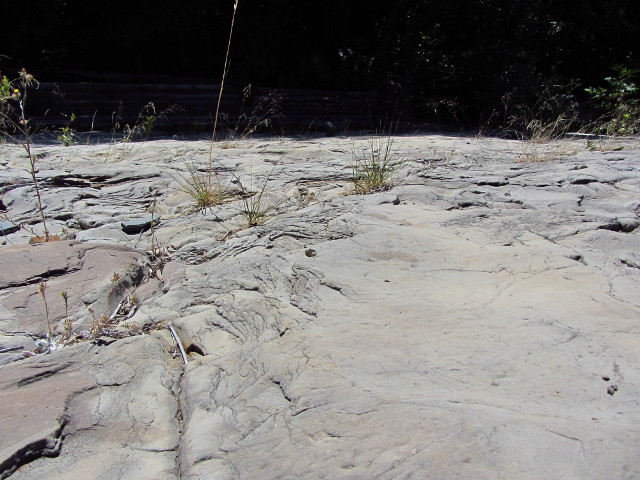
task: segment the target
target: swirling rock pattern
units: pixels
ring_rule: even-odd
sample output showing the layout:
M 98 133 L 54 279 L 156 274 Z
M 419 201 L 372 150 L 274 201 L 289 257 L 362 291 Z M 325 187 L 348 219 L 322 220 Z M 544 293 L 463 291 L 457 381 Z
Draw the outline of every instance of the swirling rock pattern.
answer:
M 75 240 L 29 247 L 26 229 L 3 236 L 0 278 L 0 382 L 0 479 L 61 478 L 192 479 L 397 478 L 480 479 L 547 478 L 631 479 L 640 476 L 640 369 L 640 228 L 640 149 L 630 139 L 622 150 L 586 151 L 583 142 L 564 140 L 562 156 L 549 144 L 542 162 L 527 162 L 527 144 L 507 140 L 427 135 L 398 138 L 395 145 L 403 161 L 390 190 L 369 195 L 349 195 L 350 153 L 361 138 L 253 139 L 214 149 L 214 174 L 223 185 L 266 185 L 264 201 L 273 208 L 263 225 L 246 227 L 239 196 L 206 212 L 194 212 L 175 179 L 187 174 L 186 161 L 207 172 L 208 142 L 164 140 L 132 144 L 124 157 L 109 156 L 117 145 L 39 146 L 40 174 L 51 232 L 75 231 Z M 50 319 L 58 330 L 65 311 L 53 293 L 68 288 L 73 321 L 80 327 L 88 322 L 87 304 L 110 316 L 124 296 L 135 294 L 139 303 L 128 321 L 141 327 L 135 334 L 103 343 L 86 341 L 25 359 L 14 349 L 44 335 L 43 305 L 37 290 L 37 279 L 47 279 L 52 293 Z M 26 161 L 17 148 L 4 146 L 8 161 L 0 173 L 0 193 L 7 217 L 41 233 L 32 189 L 22 171 Z M 153 229 L 134 234 L 123 233 L 121 223 L 152 215 L 161 217 Z M 174 325 L 190 361 L 184 366 L 166 324 Z M 116 292 L 109 278 L 119 272 Z

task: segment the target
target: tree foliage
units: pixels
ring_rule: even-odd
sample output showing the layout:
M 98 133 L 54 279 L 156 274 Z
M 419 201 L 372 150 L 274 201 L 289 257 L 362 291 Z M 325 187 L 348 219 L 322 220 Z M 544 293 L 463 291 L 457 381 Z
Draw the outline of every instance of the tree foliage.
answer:
M 295 2 L 280 0 L 255 0 L 239 4 L 229 81 L 242 85 L 250 84 L 276 87 L 352 90 L 380 90 L 413 101 L 417 112 L 433 110 L 434 102 L 457 111 L 471 123 L 507 105 L 523 104 L 532 106 L 546 91 L 573 95 L 579 100 L 588 98 L 585 88 L 605 87 L 613 65 L 640 66 L 640 58 L 634 48 L 640 35 L 640 4 L 633 0 L 612 0 L 605 2 L 590 0 L 397 0 L 393 2 L 354 0 L 327 0 L 323 2 Z M 7 20 L 0 53 L 10 57 L 16 66 L 29 65 L 34 70 L 63 72 L 83 70 L 170 75 L 216 79 L 220 77 L 233 2 L 229 0 L 192 0 L 188 2 L 157 0 L 90 2 L 75 0 L 53 0 L 0 6 L 0 14 Z

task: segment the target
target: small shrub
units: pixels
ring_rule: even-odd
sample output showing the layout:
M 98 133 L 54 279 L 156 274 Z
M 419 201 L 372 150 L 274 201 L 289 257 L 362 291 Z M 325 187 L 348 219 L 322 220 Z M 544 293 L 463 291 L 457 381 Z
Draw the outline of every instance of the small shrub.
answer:
M 3 134 L 8 126 L 8 117 L 10 110 L 9 100 L 13 100 L 17 98 L 16 95 L 20 91 L 16 91 L 11 81 L 4 75 L 0 74 L 0 128 Z
M 585 89 L 590 96 L 597 109 L 604 114 L 596 121 L 593 132 L 609 135 L 630 135 L 640 133 L 640 100 L 639 96 L 640 90 L 635 81 L 639 71 L 622 66 L 613 67 L 617 75 L 604 78 L 607 85 L 600 87 L 592 87 Z
M 75 132 L 72 128 L 68 127 L 61 127 L 61 133 L 57 136 L 57 140 L 65 146 L 69 146 L 77 144 L 77 136 Z

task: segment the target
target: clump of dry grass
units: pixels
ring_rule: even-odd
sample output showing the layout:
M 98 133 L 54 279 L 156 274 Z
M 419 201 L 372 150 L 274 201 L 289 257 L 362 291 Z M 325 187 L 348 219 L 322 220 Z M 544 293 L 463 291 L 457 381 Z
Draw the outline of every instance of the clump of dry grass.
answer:
M 557 160 L 576 153 L 575 149 L 569 140 L 565 137 L 576 121 L 575 115 L 571 112 L 565 111 L 550 119 L 546 120 L 538 118 L 533 118 L 527 121 L 525 128 L 522 134 L 523 146 L 522 152 L 520 158 L 522 162 L 544 162 Z
M 522 151 L 519 155 L 519 161 L 526 163 L 537 163 L 560 160 L 576 153 L 575 146 L 568 140 L 551 140 L 544 142 L 522 141 Z
M 184 175 L 180 174 L 174 177 L 178 185 L 177 189 L 191 197 L 194 211 L 206 211 L 225 202 L 231 195 L 228 187 L 222 184 L 219 173 L 211 170 L 201 172 L 194 162 L 186 162 L 185 166 L 188 172 Z
M 592 151 L 606 152 L 607 151 L 618 151 L 622 150 L 627 146 L 627 142 L 622 141 L 619 137 L 607 136 L 602 136 L 594 135 L 593 138 L 588 139 L 586 145 L 586 149 Z
M 510 96 L 503 97 L 505 114 L 504 125 L 506 132 L 514 133 L 522 142 L 522 151 L 519 156 L 521 162 L 542 162 L 556 160 L 576 152 L 575 147 L 565 136 L 577 125 L 578 121 L 576 100 L 569 90 L 554 85 L 544 87 L 540 93 L 539 98 L 533 105 L 519 104 L 514 106 L 510 106 Z
M 351 180 L 356 194 L 367 194 L 385 190 L 390 188 L 392 177 L 402 164 L 402 160 L 399 156 L 397 150 L 394 146 L 394 137 L 390 135 L 381 135 L 373 137 L 359 148 L 353 147 L 351 155 L 350 167 L 352 171 Z
M 271 204 L 267 203 L 265 195 L 267 192 L 266 188 L 277 165 L 274 165 L 262 184 L 261 189 L 253 190 L 253 176 L 251 173 L 249 184 L 243 183 L 242 179 L 234 175 L 237 183 L 241 189 L 243 207 L 241 212 L 245 219 L 248 226 L 251 227 L 262 224 L 267 218 L 270 212 L 280 204 Z

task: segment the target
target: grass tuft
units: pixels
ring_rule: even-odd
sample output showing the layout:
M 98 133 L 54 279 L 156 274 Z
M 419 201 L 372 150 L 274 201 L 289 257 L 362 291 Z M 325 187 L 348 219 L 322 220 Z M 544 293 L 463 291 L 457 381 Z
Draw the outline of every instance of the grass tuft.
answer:
M 544 142 L 522 141 L 522 151 L 519 156 L 520 163 L 540 163 L 561 160 L 577 153 L 576 144 L 568 139 L 557 139 Z
M 184 175 L 180 174 L 174 178 L 178 184 L 177 189 L 190 196 L 193 203 L 193 209 L 196 211 L 205 211 L 223 203 L 227 199 L 231 196 L 227 188 L 221 184 L 218 172 L 200 172 L 194 163 L 185 163 L 187 174 Z
M 261 224 L 268 218 L 269 214 L 273 209 L 277 208 L 278 204 L 267 204 L 265 196 L 267 185 L 277 164 L 269 173 L 263 183 L 261 188 L 257 191 L 253 191 L 242 183 L 241 179 L 234 176 L 242 191 L 242 197 L 243 207 L 241 212 L 245 218 L 246 222 L 249 227 L 257 226 Z M 251 184 L 253 179 L 251 174 Z
M 367 194 L 386 190 L 390 188 L 392 179 L 395 173 L 400 167 L 402 163 L 402 159 L 398 156 L 397 150 L 394 146 L 395 138 L 390 135 L 373 136 L 368 143 L 363 144 L 359 150 L 354 146 L 352 150 L 352 158 L 350 165 L 352 172 L 351 180 L 356 194 Z

